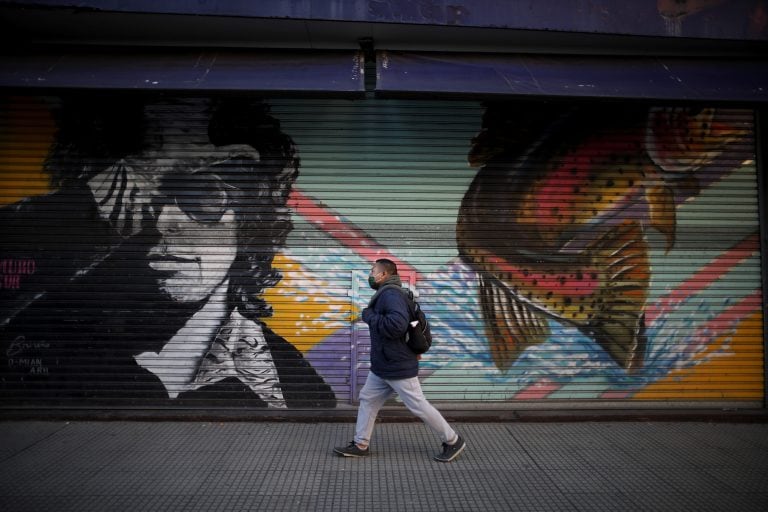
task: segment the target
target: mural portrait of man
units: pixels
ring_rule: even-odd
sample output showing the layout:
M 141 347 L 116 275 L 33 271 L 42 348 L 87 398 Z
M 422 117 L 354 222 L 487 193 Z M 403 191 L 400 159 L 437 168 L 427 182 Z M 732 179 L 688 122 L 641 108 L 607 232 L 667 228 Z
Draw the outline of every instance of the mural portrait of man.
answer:
M 335 406 L 334 393 L 298 350 L 262 322 L 272 312 L 262 295 L 282 277 L 271 265 L 292 226 L 286 201 L 300 168 L 294 144 L 264 103 L 243 98 L 156 98 L 115 96 L 69 96 L 55 101 L 56 139 L 44 166 L 56 191 L 8 205 L 0 213 L 5 261 L 32 262 L 34 269 L 15 290 L 3 290 L 1 318 L 3 394 L 16 399 L 102 400 L 114 404 L 176 403 L 290 407 Z

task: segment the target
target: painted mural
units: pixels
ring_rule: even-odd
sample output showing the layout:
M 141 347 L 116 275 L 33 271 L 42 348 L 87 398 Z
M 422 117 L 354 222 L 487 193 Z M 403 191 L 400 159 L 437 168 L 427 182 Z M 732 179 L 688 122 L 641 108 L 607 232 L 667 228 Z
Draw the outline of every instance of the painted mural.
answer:
M 762 302 L 752 113 L 746 110 L 586 103 L 297 100 L 283 99 L 141 97 L 115 94 L 50 98 L 5 98 L 0 145 L 2 316 L 2 401 L 27 403 L 88 401 L 105 405 L 223 405 L 274 407 L 329 407 L 354 400 L 367 371 L 367 328 L 354 320 L 373 292 L 364 284 L 371 261 L 381 257 L 393 259 L 430 318 L 435 344 L 421 361 L 423 388 L 433 400 L 492 402 L 556 400 L 672 400 L 760 401 L 763 393 Z
M 472 162 L 484 164 L 464 199 L 457 226 L 457 238 L 462 258 L 478 271 L 482 312 L 490 339 L 493 359 L 500 368 L 508 368 L 525 346 L 538 344 L 549 336 L 548 318 L 573 325 L 596 339 L 619 366 L 630 371 L 642 364 L 646 347 L 644 309 L 649 279 L 648 245 L 643 234 L 643 221 L 674 238 L 674 194 L 661 177 L 655 176 L 642 139 L 645 134 L 620 114 L 601 115 L 592 107 L 581 114 L 573 113 L 555 128 L 545 127 L 543 138 L 522 149 L 523 156 L 514 154 L 515 144 L 496 143 L 489 127 L 473 148 Z M 630 210 L 636 203 L 647 207 L 644 217 Z M 511 128 L 494 136 L 518 140 Z M 548 117 L 546 112 L 540 112 L 540 119 Z
M 464 196 L 457 222 L 457 242 L 461 260 L 477 273 L 480 312 L 492 361 L 503 372 L 509 371 L 521 357 L 529 356 L 570 328 L 569 338 L 597 344 L 602 350 L 586 350 L 628 387 L 642 387 L 650 373 L 664 371 L 648 358 L 661 356 L 654 346 L 663 340 L 673 346 L 682 343 L 694 353 L 715 343 L 701 332 L 688 340 L 661 329 L 657 309 L 648 299 L 654 272 L 649 231 L 661 236 L 656 248 L 668 256 L 676 243 L 678 227 L 677 206 L 696 199 L 700 192 L 742 165 L 743 142 L 751 135 L 751 120 L 732 111 L 707 108 L 671 108 L 625 107 L 618 111 L 614 105 L 585 105 L 564 109 L 558 105 L 530 107 L 498 104 L 487 107 L 482 130 L 473 140 L 468 162 L 481 168 Z M 757 250 L 757 230 L 732 241 L 739 259 Z M 585 371 L 591 364 L 573 365 L 573 351 L 565 349 L 559 356 L 568 367 Z M 743 300 L 756 309 L 761 293 L 748 286 Z M 734 327 L 728 321 L 715 321 L 708 325 L 723 334 Z M 721 278 L 714 272 L 694 284 L 702 288 Z M 731 293 L 744 294 L 739 285 L 720 300 L 732 302 Z M 520 119 L 536 119 L 520 124 Z
M 292 226 L 286 200 L 300 168 L 293 143 L 262 103 L 237 100 L 181 99 L 151 102 L 138 98 L 67 98 L 54 109 L 58 132 L 43 166 L 55 191 L 11 204 L 1 211 L 4 273 L 17 279 L 3 287 L 3 387 L 6 396 L 43 394 L 67 399 L 158 400 L 198 403 L 217 399 L 269 407 L 334 405 L 333 392 L 293 345 L 267 328 L 261 319 L 272 310 L 261 294 L 280 279 L 271 262 Z

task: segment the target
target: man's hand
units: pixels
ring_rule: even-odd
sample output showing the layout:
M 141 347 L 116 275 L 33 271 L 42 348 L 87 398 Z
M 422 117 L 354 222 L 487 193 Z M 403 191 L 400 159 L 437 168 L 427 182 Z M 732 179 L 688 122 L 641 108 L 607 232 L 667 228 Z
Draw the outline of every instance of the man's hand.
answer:
M 362 314 L 359 310 L 357 313 L 351 313 L 349 319 L 350 319 L 350 323 L 354 324 L 363 322 Z

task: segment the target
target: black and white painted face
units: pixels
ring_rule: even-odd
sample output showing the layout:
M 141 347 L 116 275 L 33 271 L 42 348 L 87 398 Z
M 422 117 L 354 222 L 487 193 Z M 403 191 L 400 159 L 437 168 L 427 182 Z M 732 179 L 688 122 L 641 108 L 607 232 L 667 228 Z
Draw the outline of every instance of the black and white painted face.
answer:
M 148 252 L 149 266 L 158 273 L 158 284 L 161 290 L 174 300 L 181 302 L 197 302 L 206 299 L 226 280 L 237 253 L 237 220 L 234 205 L 237 188 L 225 182 L 221 175 L 245 161 L 258 161 L 258 153 L 248 146 L 236 145 L 219 147 L 197 144 L 189 148 L 173 147 L 173 151 L 157 156 L 155 171 L 160 173 L 157 190 L 153 191 L 152 209 L 159 240 Z M 181 151 L 185 156 L 173 157 Z

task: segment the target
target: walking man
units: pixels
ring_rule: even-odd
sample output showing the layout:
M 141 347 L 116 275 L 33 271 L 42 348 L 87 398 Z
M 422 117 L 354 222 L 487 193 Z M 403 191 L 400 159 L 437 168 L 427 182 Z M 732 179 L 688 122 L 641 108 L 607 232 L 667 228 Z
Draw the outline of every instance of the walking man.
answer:
M 464 439 L 454 431 L 440 413 L 425 398 L 418 379 L 418 356 L 409 349 L 404 340 L 410 319 L 410 307 L 402 287 L 395 263 L 387 259 L 379 259 L 374 264 L 368 279 L 370 285 L 376 292 L 362 313 L 362 320 L 369 325 L 371 341 L 371 370 L 361 391 L 354 439 L 348 446 L 335 448 L 333 452 L 346 457 L 363 457 L 371 455 L 369 445 L 378 411 L 395 392 L 400 397 L 408 409 L 428 425 L 442 440 L 442 453 L 434 456 L 435 461 L 450 462 L 462 452 L 466 445 Z

